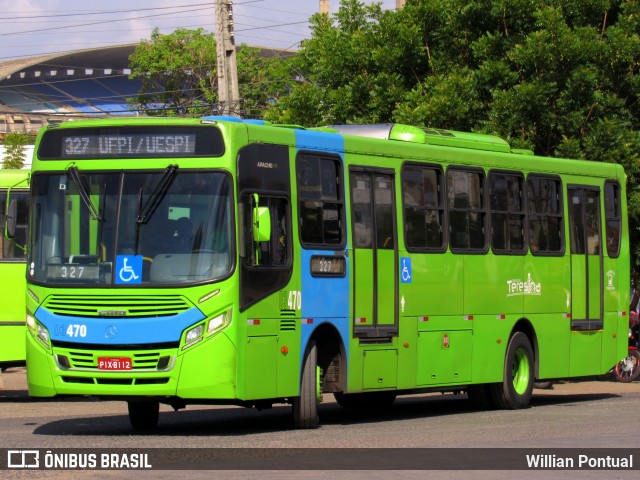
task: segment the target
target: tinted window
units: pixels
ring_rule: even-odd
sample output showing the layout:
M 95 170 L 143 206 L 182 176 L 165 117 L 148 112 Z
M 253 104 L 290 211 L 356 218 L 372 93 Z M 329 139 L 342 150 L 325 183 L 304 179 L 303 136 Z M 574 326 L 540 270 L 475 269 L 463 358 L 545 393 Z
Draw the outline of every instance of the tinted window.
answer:
M 620 188 L 617 183 L 607 182 L 604 189 L 605 195 L 606 236 L 607 253 L 611 257 L 616 257 L 619 255 L 620 243 L 621 221 Z
M 297 161 L 297 174 L 300 221 L 300 232 L 302 243 L 321 247 L 334 248 L 343 243 L 344 236 L 343 227 L 343 205 L 341 164 L 337 159 L 305 155 L 301 155 Z
M 524 253 L 525 246 L 524 229 L 525 215 L 523 197 L 524 178 L 521 174 L 491 172 L 489 176 L 489 186 L 491 217 L 491 243 L 494 253 Z
M 562 254 L 564 247 L 564 228 L 562 204 L 561 184 L 559 179 L 534 175 L 529 175 L 527 179 L 527 197 L 529 220 L 529 231 L 530 249 L 533 254 Z
M 416 250 L 442 250 L 444 246 L 444 206 L 442 178 L 442 170 L 436 167 L 406 166 L 402 172 L 405 225 L 405 241 L 408 248 Z
M 486 204 L 484 190 L 484 172 L 477 170 L 448 169 L 447 174 L 447 202 L 449 213 L 450 246 L 452 251 L 481 252 L 486 249 L 485 233 L 486 229 Z

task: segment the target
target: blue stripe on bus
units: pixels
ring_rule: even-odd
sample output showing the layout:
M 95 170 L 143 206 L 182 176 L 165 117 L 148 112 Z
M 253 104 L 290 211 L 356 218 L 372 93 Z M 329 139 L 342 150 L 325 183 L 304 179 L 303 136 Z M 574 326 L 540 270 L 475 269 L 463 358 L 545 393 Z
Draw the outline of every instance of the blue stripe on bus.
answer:
M 123 317 L 105 318 L 79 317 L 53 314 L 40 306 L 36 312 L 36 319 L 48 329 L 51 340 L 103 345 L 144 344 L 172 342 L 179 341 L 184 329 L 206 318 L 201 311 L 195 307 L 171 317 Z
M 302 248 L 300 261 L 301 269 L 302 308 L 301 363 L 309 339 L 317 327 L 324 323 L 333 325 L 341 337 L 348 359 L 349 347 L 349 263 L 347 256 L 347 269 L 344 277 L 313 277 L 310 270 L 311 256 L 316 255 L 333 255 L 334 251 L 320 250 L 306 250 Z M 296 146 L 297 150 L 311 151 L 336 154 L 342 158 L 344 151 L 344 141 L 341 135 L 302 130 L 296 130 Z M 343 198 L 346 193 L 342 192 Z

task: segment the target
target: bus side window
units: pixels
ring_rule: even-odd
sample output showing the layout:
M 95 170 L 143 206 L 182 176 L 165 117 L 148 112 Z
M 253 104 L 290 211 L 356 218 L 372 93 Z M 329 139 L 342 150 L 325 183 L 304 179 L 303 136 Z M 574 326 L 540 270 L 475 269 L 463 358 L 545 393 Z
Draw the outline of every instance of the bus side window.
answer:
M 531 254 L 562 255 L 564 251 L 564 226 L 562 202 L 562 186 L 559 178 L 534 174 L 530 174 L 526 181 L 528 221 L 528 228 Z
M 618 257 L 620 248 L 621 215 L 620 196 L 620 188 L 618 184 L 613 182 L 606 182 L 604 187 L 605 199 L 606 235 L 606 246 L 609 257 L 614 258 Z
M 0 252 L 0 259 L 11 260 L 15 260 L 24 259 L 26 255 L 24 250 L 27 240 L 28 209 L 29 193 L 23 193 L 12 190 L 10 196 L 10 202 L 14 208 L 12 209 L 16 217 L 13 222 L 14 228 L 13 234 L 9 240 L 5 234 L 5 228 L 7 220 L 6 211 L 7 213 L 7 193 L 3 191 L 0 195 L 0 223 L 3 229 L 2 234 L 2 248 Z

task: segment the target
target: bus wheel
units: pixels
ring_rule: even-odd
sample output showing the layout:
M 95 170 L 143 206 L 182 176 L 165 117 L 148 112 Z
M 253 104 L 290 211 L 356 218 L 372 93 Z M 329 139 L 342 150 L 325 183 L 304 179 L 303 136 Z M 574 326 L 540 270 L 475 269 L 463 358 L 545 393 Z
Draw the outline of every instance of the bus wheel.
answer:
M 300 390 L 300 396 L 292 398 L 292 410 L 294 426 L 301 429 L 310 429 L 319 427 L 318 406 L 320 399 L 320 375 L 319 368 L 317 364 L 317 348 L 314 340 L 310 340 L 308 352 L 305 358 L 301 379 Z
M 396 392 L 392 391 L 383 391 L 381 392 L 370 392 L 349 394 L 345 394 L 342 392 L 335 392 L 334 395 L 337 403 L 344 408 L 379 409 L 391 407 L 396 398 Z
M 495 404 L 501 408 L 510 409 L 520 409 L 528 407 L 532 396 L 534 379 L 534 361 L 533 350 L 527 336 L 521 332 L 516 332 L 510 339 L 505 357 L 504 378 L 503 383 L 493 384 L 493 395 Z
M 144 401 L 128 401 L 128 411 L 130 423 L 133 429 L 138 430 L 149 430 L 154 429 L 157 427 L 159 416 L 159 401 L 146 400 Z

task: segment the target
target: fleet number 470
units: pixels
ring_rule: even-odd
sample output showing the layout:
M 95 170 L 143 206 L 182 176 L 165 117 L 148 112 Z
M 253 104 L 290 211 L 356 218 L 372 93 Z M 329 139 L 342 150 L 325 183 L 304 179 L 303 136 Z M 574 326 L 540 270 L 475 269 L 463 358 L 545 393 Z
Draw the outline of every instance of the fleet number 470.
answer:
M 288 306 L 289 310 L 300 310 L 301 308 L 301 292 L 299 291 L 289 291 L 287 306 Z
M 66 332 L 66 336 L 71 337 L 86 337 L 87 333 L 87 329 L 86 325 L 80 324 L 71 324 L 67 327 Z

